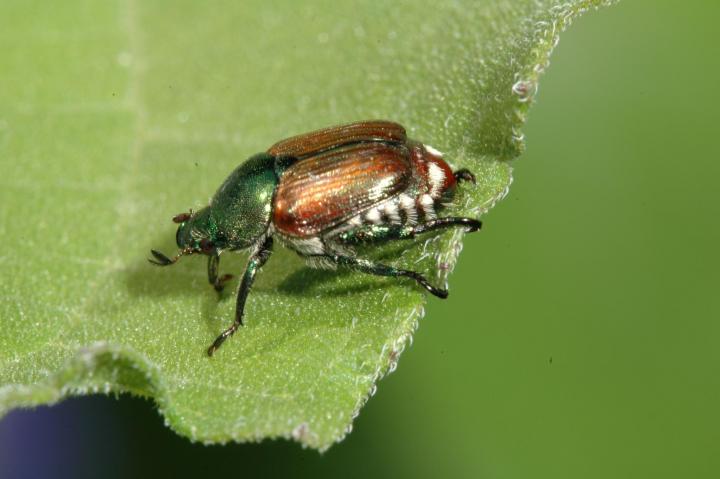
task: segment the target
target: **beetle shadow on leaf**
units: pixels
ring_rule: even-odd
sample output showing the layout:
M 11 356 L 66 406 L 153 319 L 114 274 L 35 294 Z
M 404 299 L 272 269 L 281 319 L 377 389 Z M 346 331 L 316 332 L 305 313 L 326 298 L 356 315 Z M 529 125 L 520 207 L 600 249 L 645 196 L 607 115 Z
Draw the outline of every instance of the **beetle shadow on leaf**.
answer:
M 285 276 L 277 285 L 277 289 L 282 293 L 312 297 L 319 295 L 330 297 L 339 297 L 355 293 L 361 293 L 380 288 L 388 281 L 398 281 L 392 278 L 383 278 L 352 270 L 345 267 L 338 267 L 334 269 L 313 268 L 301 260 L 302 266 Z M 385 245 L 379 248 L 358 248 L 358 257 L 381 262 L 390 263 L 399 257 L 402 252 L 407 250 L 407 244 Z
M 201 281 L 207 283 L 201 273 L 204 273 L 204 266 L 196 265 L 196 258 L 183 258 L 184 264 L 179 264 L 163 267 L 157 267 L 146 262 L 140 261 L 124 271 L 124 282 L 129 293 L 134 296 L 152 296 L 157 297 L 190 295 L 200 290 Z M 198 272 L 197 267 L 202 269 Z
M 185 257 L 172 266 L 158 267 L 148 263 L 144 258 L 139 257 L 138 262 L 123 272 L 125 285 L 131 296 L 167 297 L 181 297 L 199 295 L 203 297 L 203 310 L 210 322 L 219 304 L 231 301 L 234 297 L 247 260 L 246 254 L 225 253 L 221 258 L 219 274 L 231 273 L 235 276 L 226 286 L 225 290 L 219 295 L 207 282 L 207 257 L 196 255 Z M 389 281 L 397 281 L 396 279 L 373 276 L 342 267 L 334 269 L 319 269 L 308 266 L 300 256 L 278 243 L 253 286 L 253 290 L 264 291 L 276 290 L 282 294 L 312 297 L 319 295 L 336 297 L 365 292 L 381 287 Z M 400 242 L 356 248 L 359 257 L 389 264 L 397 264 L 399 258 L 412 249 L 413 243 Z M 174 248 L 161 239 L 153 243 L 161 245 L 161 251 L 173 252 Z M 409 267 L 406 263 L 399 267 Z
M 350 285 L 345 281 L 353 272 L 345 270 L 334 270 L 318 269 L 307 266 L 295 271 L 286 277 L 278 286 L 278 290 L 286 294 L 305 296 L 315 296 L 321 294 L 328 297 L 335 297 L 344 296 L 348 294 L 365 292 L 379 287 L 372 278 L 367 277 L 361 282 Z
M 130 296 L 138 298 L 142 297 L 149 298 L 159 301 L 164 298 L 197 298 L 205 327 L 214 334 L 218 331 L 218 317 L 221 316 L 220 310 L 233 300 L 238 282 L 237 277 L 227 283 L 225 289 L 221 294 L 217 293 L 207 280 L 207 257 L 190 256 L 181 259 L 178 263 L 171 266 L 158 267 L 147 262 L 145 258 L 139 257 L 137 261 L 122 272 L 122 282 Z M 229 258 L 225 262 L 223 271 L 231 272 L 237 276 L 238 270 L 244 263 L 244 258 Z M 166 251 L 174 251 L 166 247 Z

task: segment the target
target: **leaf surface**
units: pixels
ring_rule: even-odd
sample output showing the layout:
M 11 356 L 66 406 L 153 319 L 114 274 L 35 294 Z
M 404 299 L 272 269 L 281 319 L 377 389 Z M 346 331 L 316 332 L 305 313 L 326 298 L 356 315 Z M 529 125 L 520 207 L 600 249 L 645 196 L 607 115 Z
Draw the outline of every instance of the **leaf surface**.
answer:
M 204 259 L 190 256 L 171 268 L 154 268 L 145 261 L 151 248 L 174 251 L 173 214 L 203 206 L 228 173 L 241 161 L 284 137 L 342 122 L 383 117 L 407 125 L 409 136 L 438 148 L 455 167 L 469 167 L 478 177 L 477 187 L 463 186 L 452 214 L 480 215 L 502 198 L 512 181 L 509 161 L 522 151 L 521 126 L 558 35 L 578 14 L 605 1 L 527 1 L 275 2 L 97 2 L 70 0 L 60 3 L 4 2 L 0 8 L 0 72 L 0 164 L 2 168 L 0 231 L 3 239 L 0 311 L 0 414 L 16 407 L 52 403 L 67 396 L 95 392 L 126 392 L 154 398 L 171 428 L 197 441 L 220 442 L 285 437 L 322 450 L 344 437 L 380 377 L 392 370 L 422 315 L 426 295 L 412 283 L 342 272 L 311 270 L 294 254 L 279 247 L 261 273 L 246 306 L 246 325 L 209 360 L 203 351 L 233 317 L 234 295 L 227 291 L 220 300 L 207 284 Z M 444 284 L 461 248 L 461 230 L 402 245 L 392 244 L 370 254 L 391 263 L 425 272 L 436 284 Z M 241 273 L 245 257 L 224 255 L 220 272 Z

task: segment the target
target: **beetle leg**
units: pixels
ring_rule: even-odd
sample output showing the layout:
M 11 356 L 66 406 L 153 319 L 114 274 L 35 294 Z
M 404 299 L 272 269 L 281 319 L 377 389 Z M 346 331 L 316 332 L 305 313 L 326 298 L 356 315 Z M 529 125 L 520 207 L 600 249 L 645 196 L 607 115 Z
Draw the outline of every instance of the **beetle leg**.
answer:
M 466 227 L 468 232 L 478 231 L 482 225 L 481 221 L 470 218 L 460 217 L 441 217 L 424 223 L 413 226 L 383 225 L 368 225 L 341 233 L 338 236 L 339 240 L 345 243 L 357 243 L 401 239 L 414 239 L 416 235 L 439 229 L 454 227 Z
M 385 225 L 365 225 L 360 227 L 340 233 L 337 237 L 341 242 L 354 244 L 366 242 L 400 239 L 413 239 L 413 226 Z
M 465 168 L 463 168 L 454 172 L 453 175 L 456 181 L 469 181 L 476 185 L 476 178 L 474 174 L 469 170 Z
M 218 276 L 218 272 L 220 257 L 218 253 L 210 255 L 208 262 L 208 281 L 214 288 L 218 293 L 222 292 L 226 283 L 233 278 L 233 274 L 225 274 L 219 277 Z
M 228 337 L 232 336 L 239 327 L 243 325 L 242 321 L 243 317 L 245 304 L 256 275 L 258 271 L 265 263 L 270 255 L 273 242 L 272 237 L 267 237 L 261 246 L 259 246 L 249 259 L 238 290 L 235 319 L 232 325 L 219 335 L 207 351 L 208 356 L 212 356 Z
M 392 266 L 352 257 L 334 254 L 326 254 L 324 255 L 308 255 L 310 258 L 315 257 L 325 259 L 339 265 L 348 267 L 354 270 L 374 275 L 390 277 L 407 277 L 414 280 L 432 294 L 440 298 L 444 299 L 448 297 L 448 291 L 444 289 L 434 287 L 427 279 L 418 272 L 396 268 Z
M 474 232 L 480 230 L 482 225 L 481 221 L 475 219 L 463 217 L 443 217 L 434 219 L 424 223 L 416 225 L 413 229 L 413 234 L 419 234 L 439 229 L 451 227 L 463 227 L 467 228 L 467 232 Z

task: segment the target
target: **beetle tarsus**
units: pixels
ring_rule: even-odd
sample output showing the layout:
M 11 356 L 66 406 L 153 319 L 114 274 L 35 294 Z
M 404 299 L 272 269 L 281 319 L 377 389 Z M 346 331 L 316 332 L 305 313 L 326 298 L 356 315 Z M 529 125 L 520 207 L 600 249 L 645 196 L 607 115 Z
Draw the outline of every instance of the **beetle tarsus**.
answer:
M 429 292 L 435 296 L 442 299 L 447 299 L 449 292 L 445 289 L 437 288 L 430 284 L 426 278 L 420 274 L 414 271 L 409 271 L 399 270 L 405 273 L 401 275 L 415 280 L 419 284 L 422 286 Z
M 474 174 L 469 170 L 464 168 L 458 170 L 453 173 L 455 180 L 459 182 L 462 181 L 469 181 L 476 185 L 476 178 Z
M 213 355 L 220 347 L 225 341 L 228 338 L 234 334 L 241 325 L 242 327 L 242 322 L 238 323 L 233 323 L 233 325 L 221 333 L 215 340 L 212 345 L 208 348 L 207 353 L 208 356 L 212 357 Z
M 482 226 L 482 222 L 473 218 L 461 217 L 442 217 L 418 225 L 413 228 L 413 235 L 420 234 L 439 229 L 450 227 L 463 227 L 467 228 L 467 232 L 474 232 L 480 230 Z

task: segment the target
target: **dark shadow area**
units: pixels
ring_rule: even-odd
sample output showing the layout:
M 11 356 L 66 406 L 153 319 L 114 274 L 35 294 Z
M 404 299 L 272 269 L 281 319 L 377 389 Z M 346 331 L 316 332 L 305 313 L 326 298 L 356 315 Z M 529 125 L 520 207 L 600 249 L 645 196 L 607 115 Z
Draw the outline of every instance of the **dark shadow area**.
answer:
M 207 285 L 207 289 L 212 289 L 207 283 L 207 256 L 195 255 L 182 258 L 175 264 L 168 266 L 158 266 L 150 263 L 148 259 L 152 258 L 151 249 L 155 249 L 169 256 L 176 254 L 178 247 L 168 238 L 171 236 L 170 231 L 164 231 L 162 235 L 159 235 L 147 244 L 132 266 L 120 273 L 123 277 L 123 281 L 129 293 L 134 296 L 153 296 L 157 297 L 185 295 L 199 290 L 195 284 L 200 280 Z
M 331 282 L 336 282 L 355 274 L 362 274 L 345 269 L 329 270 L 306 267 L 294 271 L 283 280 L 279 283 L 278 290 L 283 293 L 294 295 L 309 297 L 314 297 L 321 292 L 324 296 L 331 297 L 335 297 L 344 296 L 348 294 L 365 292 L 381 286 L 380 280 L 374 280 L 369 277 L 360 284 L 353 284 L 351 285 L 341 284 L 334 288 L 328 286 Z
M 220 295 L 214 291 L 207 281 L 207 256 L 194 255 L 183 258 L 174 265 L 161 267 L 149 263 L 146 258 L 139 258 L 136 264 L 122 272 L 124 284 L 131 295 L 160 297 L 202 294 L 206 299 L 204 309 L 211 315 L 219 301 L 232 300 L 240 277 L 243 273 L 247 254 L 228 252 L 221 256 L 220 274 L 230 273 L 235 276 Z M 273 253 L 253 287 L 256 291 L 276 288 L 282 293 L 303 296 L 314 296 L 318 294 L 334 297 L 371 290 L 382 286 L 385 281 L 394 281 L 371 276 L 341 267 L 334 269 L 319 269 L 308 266 L 300 256 L 277 241 Z M 414 246 L 413 241 L 400 240 L 392 242 L 360 245 L 354 248 L 359 257 L 386 263 L 393 262 Z M 166 240 L 159 237 L 148 244 L 158 244 L 158 249 L 170 256 L 178 249 Z M 365 276 L 362 282 L 349 285 L 343 280 L 351 275 Z M 150 247 L 147 247 L 146 257 L 150 258 Z
M 364 292 L 380 288 L 389 281 L 406 283 L 412 287 L 413 282 L 403 278 L 384 278 L 359 272 L 343 267 L 339 267 L 335 269 L 321 269 L 304 266 L 287 275 L 276 287 L 283 293 L 313 297 L 319 294 L 330 297 L 344 296 L 348 294 Z M 382 244 L 367 244 L 355 248 L 358 257 L 385 263 L 393 263 L 413 246 L 412 242 L 401 240 Z M 342 280 L 351 277 L 363 277 L 360 283 L 347 284 Z
M 372 439 L 356 432 L 324 454 L 307 449 L 287 440 L 270 440 L 257 444 L 235 444 L 206 446 L 179 436 L 163 425 L 161 418 L 150 401 L 123 395 L 120 400 L 105 395 L 69 399 L 53 407 L 13 411 L 0 422 L 0 475 L 4 478 L 65 478 L 192 477 L 339 477 L 366 477 L 367 469 L 378 469 L 373 473 L 381 473 L 380 465 L 367 460 L 361 452 L 372 448 Z M 356 463 L 365 473 L 361 473 L 352 463 Z

